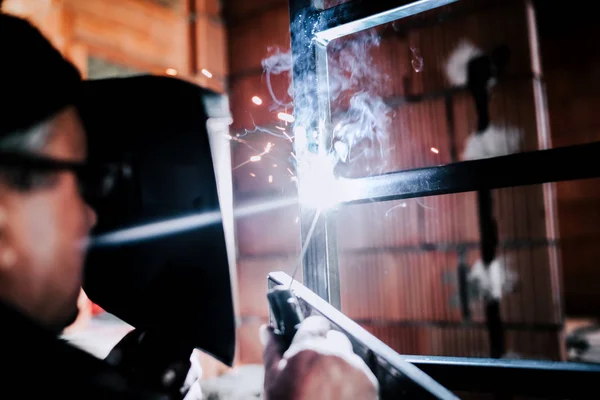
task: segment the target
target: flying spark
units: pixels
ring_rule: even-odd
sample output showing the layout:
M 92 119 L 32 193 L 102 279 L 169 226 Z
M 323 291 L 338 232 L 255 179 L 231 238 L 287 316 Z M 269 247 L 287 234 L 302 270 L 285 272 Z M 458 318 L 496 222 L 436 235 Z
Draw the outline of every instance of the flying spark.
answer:
M 273 176 L 271 175 L 268 176 L 268 181 L 270 184 L 273 183 Z
M 439 150 L 437 148 L 433 147 L 429 150 L 432 150 L 430 151 L 436 154 L 439 154 Z
M 165 73 L 170 76 L 176 76 L 178 74 L 177 70 L 172 68 L 167 68 L 169 69 L 166 69 Z
M 257 105 L 261 105 L 263 104 L 263 100 L 259 97 L 257 96 L 253 96 L 252 98 L 252 102 Z
M 251 162 L 257 162 L 261 160 L 262 158 L 262 156 L 258 155 L 256 156 L 252 156 L 250 159 Z
M 206 69 L 202 69 L 202 74 L 209 78 L 209 79 L 213 77 L 213 74 L 209 71 Z
M 293 116 L 289 114 L 281 112 L 279 113 L 278 114 L 278 118 L 283 121 L 287 123 L 293 123 L 295 120 Z

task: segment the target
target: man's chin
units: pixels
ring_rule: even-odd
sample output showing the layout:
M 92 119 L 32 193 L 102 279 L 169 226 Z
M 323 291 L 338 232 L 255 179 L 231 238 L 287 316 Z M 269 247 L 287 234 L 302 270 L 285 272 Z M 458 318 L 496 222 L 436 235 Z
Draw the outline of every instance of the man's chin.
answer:
M 76 298 L 69 302 L 69 307 L 68 311 L 64 309 L 65 312 L 59 323 L 61 325 L 54 327 L 58 332 L 62 332 L 66 330 L 74 324 L 79 316 L 80 312 Z

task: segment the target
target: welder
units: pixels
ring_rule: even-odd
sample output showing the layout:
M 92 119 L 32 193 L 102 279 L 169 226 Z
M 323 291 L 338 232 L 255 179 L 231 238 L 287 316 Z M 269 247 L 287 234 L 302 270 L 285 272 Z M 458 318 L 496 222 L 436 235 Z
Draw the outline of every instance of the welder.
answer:
M 212 275 L 200 276 L 195 286 L 180 277 L 181 288 L 178 293 L 176 268 L 145 275 L 141 272 L 147 260 L 137 253 L 130 253 L 126 261 L 111 256 L 126 254 L 117 250 L 100 254 L 91 272 L 85 270 L 90 231 L 106 217 L 110 224 L 115 222 L 105 202 L 97 216 L 92 197 L 103 195 L 119 174 L 129 175 L 123 168 L 98 163 L 96 141 L 115 134 L 111 129 L 135 126 L 144 115 L 135 101 L 135 96 L 148 102 L 148 96 L 164 103 L 165 92 L 161 88 L 172 88 L 171 94 L 197 92 L 194 85 L 171 78 L 147 77 L 93 83 L 83 81 L 77 70 L 29 23 L 19 18 L 0 14 L 0 190 L 0 362 L 2 366 L 0 381 L 0 398 L 132 398 L 165 399 L 190 396 L 190 391 L 172 388 L 178 374 L 176 360 L 191 336 L 200 336 L 198 346 L 222 358 L 231 358 L 231 353 L 220 349 L 233 349 L 234 336 L 220 334 L 235 327 L 222 321 L 233 320 L 233 315 L 219 309 L 219 301 L 231 294 L 203 298 L 204 308 L 182 306 L 186 319 L 204 322 L 203 333 L 197 332 L 185 339 L 184 325 L 163 329 L 149 320 L 177 324 L 169 315 L 182 319 L 182 313 L 175 311 L 177 301 L 185 302 L 185 295 L 193 289 L 210 291 Z M 271 329 L 263 327 L 261 335 L 265 349 L 265 397 L 269 399 L 377 399 L 377 382 L 343 335 L 331 332 L 325 320 L 309 318 L 301 326 L 289 349 L 284 349 Z M 88 281 L 90 298 L 111 310 L 123 311 L 119 316 L 140 325 L 111 354 L 111 361 L 101 360 L 60 340 L 58 335 L 77 316 L 77 302 L 84 280 Z M 133 292 L 138 281 L 173 285 L 170 289 L 161 286 L 145 299 L 156 298 L 155 303 L 145 308 L 134 298 L 126 299 L 127 285 Z M 152 375 L 139 372 L 159 357 L 173 368 L 151 382 Z M 134 99 L 118 115 L 123 121 L 116 121 L 111 108 L 123 96 Z M 105 135 L 90 135 L 90 125 L 107 122 Z M 119 279 L 102 278 L 101 262 L 109 272 L 119 272 Z M 167 290 L 172 295 L 167 299 L 158 296 Z M 161 331 L 153 336 L 146 328 Z M 155 111 L 145 111 L 149 119 Z M 213 240 L 224 241 L 222 234 Z M 195 258 L 195 263 L 209 262 Z M 225 249 L 221 243 L 214 248 Z M 212 258 L 221 257 L 222 250 Z

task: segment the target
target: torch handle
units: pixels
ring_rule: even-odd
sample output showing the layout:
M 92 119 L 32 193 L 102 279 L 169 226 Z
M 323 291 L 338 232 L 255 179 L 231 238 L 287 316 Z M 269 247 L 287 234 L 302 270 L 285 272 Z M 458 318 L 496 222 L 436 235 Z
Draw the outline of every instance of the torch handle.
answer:
M 281 337 L 287 348 L 291 343 L 296 333 L 299 326 L 305 318 L 297 298 L 292 291 L 283 286 L 277 286 L 268 291 L 267 298 L 270 305 L 273 326 L 275 333 Z

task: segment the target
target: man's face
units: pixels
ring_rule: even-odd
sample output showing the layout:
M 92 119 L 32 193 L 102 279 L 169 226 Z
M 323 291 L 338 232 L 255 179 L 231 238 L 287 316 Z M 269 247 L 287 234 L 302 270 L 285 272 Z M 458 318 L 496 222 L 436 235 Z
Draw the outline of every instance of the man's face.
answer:
M 5 250 L 13 251 L 16 256 L 13 263 L 4 266 L 0 259 L 0 297 L 20 308 L 36 320 L 53 328 L 60 328 L 67 324 L 77 311 L 77 301 L 82 281 L 85 250 L 83 245 L 96 219 L 95 213 L 83 200 L 78 189 L 77 179 L 73 172 L 63 171 L 53 175 L 50 184 L 25 191 L 14 190 L 0 183 L 0 211 L 4 212 L 6 221 L 0 227 L 0 254 Z M 82 125 L 74 108 L 68 108 L 56 115 L 51 122 L 49 141 L 43 149 L 41 155 L 55 159 L 69 161 L 84 161 L 86 157 L 86 141 Z

